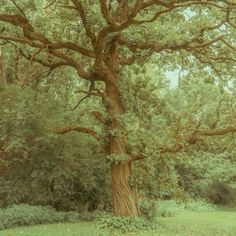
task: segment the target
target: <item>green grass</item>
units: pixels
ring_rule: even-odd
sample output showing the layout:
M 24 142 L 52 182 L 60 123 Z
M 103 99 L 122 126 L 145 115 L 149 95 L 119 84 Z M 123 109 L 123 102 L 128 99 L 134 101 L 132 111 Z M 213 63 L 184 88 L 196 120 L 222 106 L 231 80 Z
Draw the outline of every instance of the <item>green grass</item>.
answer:
M 236 212 L 218 211 L 219 212 L 199 213 L 184 213 L 174 217 L 164 218 L 160 220 L 161 225 L 166 226 L 166 232 L 163 233 L 163 236 L 170 236 L 174 235 L 185 236 L 236 236 Z
M 177 216 L 172 217 L 160 218 L 159 223 L 159 229 L 154 231 L 142 232 L 130 234 L 127 235 L 144 236 L 236 236 L 236 212 L 228 211 L 217 211 L 219 212 L 201 213 L 182 213 Z M 0 236 L 88 236 L 101 236 L 122 235 L 117 233 L 111 233 L 110 235 L 108 231 L 104 231 L 98 230 L 96 223 L 80 223 L 76 224 L 63 224 L 45 225 L 30 227 L 24 227 L 10 230 L 0 231 Z
M 28 227 L 22 227 L 8 230 L 0 231 L 0 236 L 91 236 L 100 235 L 98 230 L 96 224 L 92 223 L 79 223 L 75 224 L 69 223 L 71 224 L 61 224 L 43 225 Z

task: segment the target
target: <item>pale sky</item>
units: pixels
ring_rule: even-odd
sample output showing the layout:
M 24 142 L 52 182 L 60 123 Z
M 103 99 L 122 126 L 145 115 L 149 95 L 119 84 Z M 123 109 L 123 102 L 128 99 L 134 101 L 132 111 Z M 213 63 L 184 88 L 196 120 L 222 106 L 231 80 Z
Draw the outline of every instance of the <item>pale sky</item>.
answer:
M 164 74 L 166 75 L 170 82 L 170 86 L 173 87 L 177 87 L 178 83 L 178 70 L 174 71 L 169 71 Z

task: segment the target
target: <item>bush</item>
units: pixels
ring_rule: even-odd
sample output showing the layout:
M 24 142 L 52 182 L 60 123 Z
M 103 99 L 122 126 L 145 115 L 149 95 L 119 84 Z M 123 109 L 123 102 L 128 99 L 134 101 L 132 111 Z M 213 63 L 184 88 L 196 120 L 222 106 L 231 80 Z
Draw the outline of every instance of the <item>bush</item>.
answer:
M 66 222 L 74 222 L 79 221 L 81 217 L 79 213 L 73 212 L 58 212 L 54 209 L 49 207 L 36 206 L 32 206 L 25 204 L 21 204 L 23 205 L 14 205 L 5 209 L 1 209 L 0 212 L 0 230 L 17 227 L 20 226 L 29 226 L 39 224 Z
M 137 232 L 141 230 L 145 230 L 154 229 L 156 228 L 155 224 L 142 217 L 103 217 L 99 223 L 99 228 L 102 229 L 117 230 L 122 232 L 123 233 L 133 232 Z
M 214 183 L 210 185 L 209 185 L 205 191 L 205 197 L 211 202 L 215 204 L 228 205 L 232 205 L 236 204 L 236 190 L 234 189 L 230 186 L 224 183 Z
M 217 210 L 218 208 L 214 205 L 210 203 L 204 201 L 198 200 L 196 201 L 191 201 L 186 203 L 185 206 L 185 210 L 189 211 L 198 212 L 212 212 Z
M 155 221 L 157 214 L 157 206 L 156 201 L 152 200 L 140 200 L 138 203 L 139 207 L 142 217 L 144 217 L 146 220 L 151 221 Z
M 199 200 L 195 201 L 196 200 L 185 202 L 187 203 L 179 203 L 174 200 L 170 200 L 166 201 L 167 200 L 163 201 L 158 201 L 157 204 L 157 216 L 168 217 L 174 216 L 180 213 L 185 211 L 200 212 L 211 212 L 217 210 L 217 207 L 211 204 L 204 201 Z
M 97 211 L 90 212 L 86 211 L 80 214 L 80 220 L 85 221 L 92 221 L 103 218 L 111 216 L 110 214 L 104 211 L 103 211 L 95 210 Z
M 179 212 L 184 211 L 184 205 L 176 202 L 175 200 L 166 200 L 164 201 L 162 200 L 157 202 L 157 216 L 168 217 L 177 215 Z
M 157 227 L 156 220 L 157 210 L 157 206 L 156 201 L 152 200 L 140 200 L 138 203 L 141 214 L 141 217 L 117 217 L 109 215 L 104 215 L 103 213 L 103 217 L 100 213 L 101 220 L 99 222 L 99 228 L 102 229 L 117 230 L 123 232 L 121 233 L 136 232 L 142 230 L 147 230 L 154 229 Z
M 72 211 L 68 211 L 70 212 L 57 212 L 57 214 L 61 214 L 63 217 L 63 222 L 66 222 L 75 223 L 81 220 L 82 220 L 82 215 L 80 213 Z

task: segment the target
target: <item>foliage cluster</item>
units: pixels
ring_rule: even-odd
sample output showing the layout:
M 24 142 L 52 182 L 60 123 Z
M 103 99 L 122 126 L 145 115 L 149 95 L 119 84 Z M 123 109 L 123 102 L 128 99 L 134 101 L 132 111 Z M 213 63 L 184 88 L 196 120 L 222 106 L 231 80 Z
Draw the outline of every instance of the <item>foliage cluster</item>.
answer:
M 142 217 L 116 217 L 112 216 L 114 217 L 105 217 L 100 220 L 99 224 L 99 228 L 102 229 L 108 229 L 111 231 L 119 231 L 123 233 L 134 232 L 144 231 L 146 230 L 155 229 L 157 226 L 156 222 L 151 222 L 146 219 Z
M 155 200 L 148 200 L 150 201 L 144 200 L 140 200 L 138 203 L 140 211 L 141 214 L 143 218 L 144 218 L 148 221 L 153 222 L 156 220 L 157 212 L 158 212 L 157 205 Z
M 205 190 L 205 197 L 215 204 L 224 205 L 235 206 L 236 204 L 236 189 L 227 184 L 226 184 L 218 182 L 212 184 L 206 189 Z
M 159 200 L 156 204 L 157 204 L 157 216 L 165 217 L 169 217 L 177 215 L 181 213 L 190 211 L 191 212 L 212 212 L 217 210 L 218 208 L 214 205 L 201 200 L 193 201 L 182 202 L 178 202 L 175 200 L 167 200 L 163 201 Z
M 0 230 L 22 226 L 29 226 L 42 224 L 63 223 L 67 222 L 68 223 L 75 223 L 81 221 L 93 221 L 99 219 L 103 217 L 107 217 L 107 213 L 102 211 L 96 211 L 92 212 L 84 211 L 86 212 L 67 211 L 69 212 L 58 211 L 52 207 L 40 206 L 34 206 L 26 204 L 19 205 L 13 205 L 6 208 L 0 209 Z
M 220 143 L 215 140 L 206 143 L 205 147 L 192 153 L 184 158 L 183 159 L 184 155 L 180 156 L 181 160 L 176 166 L 176 170 L 179 177 L 178 180 L 178 184 L 185 190 L 189 193 L 191 197 L 196 198 L 200 197 L 204 198 L 208 201 L 219 204 L 226 204 L 227 200 L 224 201 L 224 198 L 228 198 L 228 204 L 234 203 L 233 202 L 234 189 L 231 186 L 234 182 L 236 171 L 235 158 L 234 160 L 235 152 L 233 148 L 234 142 L 234 137 L 226 137 Z M 218 201 L 215 201 L 213 196 L 214 194 L 216 199 L 220 196 Z M 214 141 L 214 146 L 211 145 Z
M 234 122 L 233 112 L 231 108 L 235 103 L 235 91 L 233 87 L 229 90 L 226 90 L 220 81 L 211 81 L 212 77 L 210 73 L 203 73 L 196 69 L 196 75 L 186 71 L 184 76 L 181 79 L 181 86 L 172 89 L 168 84 L 164 74 L 159 69 L 154 69 L 149 65 L 141 67 L 134 66 L 124 71 L 124 79 L 128 74 L 129 80 L 121 80 L 120 85 L 123 101 L 126 107 L 126 114 L 119 118 L 122 123 L 128 139 L 129 150 L 133 155 L 142 156 L 146 159 L 133 166 L 135 170 L 133 173 L 132 184 L 142 193 L 152 198 L 170 199 L 173 198 L 196 198 L 200 197 L 208 199 L 204 193 L 207 188 L 211 188 L 212 183 L 218 182 L 223 183 L 233 183 L 235 180 L 236 167 L 235 160 L 235 134 L 213 137 L 196 137 L 190 138 L 198 129 L 209 130 L 216 126 L 220 128 Z M 165 153 L 161 155 L 160 150 L 163 147 L 174 147 L 176 146 L 184 147 L 177 151 L 173 150 L 174 154 Z M 201 74 L 200 78 L 194 76 L 199 74 Z
M 54 134 L 54 130 L 66 120 L 69 122 L 76 118 L 69 113 L 62 114 L 63 110 L 62 101 L 54 96 L 53 93 L 35 93 L 34 89 L 26 88 L 23 89 L 15 85 L 11 85 L 0 94 L 1 99 L 0 103 L 1 107 L 0 116 L 1 116 L 0 125 L 1 132 L 0 137 L 0 182 L 1 186 L 0 195 L 0 206 L 4 207 L 14 204 L 27 203 L 35 205 L 50 205 L 60 210 L 95 210 L 99 204 L 103 207 L 106 203 L 108 198 L 107 189 L 106 160 L 101 158 L 101 153 L 98 143 L 91 138 L 85 135 L 77 136 L 73 134 L 63 136 Z M 81 117 L 81 121 L 86 122 L 86 118 Z
M 0 212 L 0 229 L 2 230 L 4 229 L 17 227 L 22 226 L 28 226 L 40 224 L 58 223 L 61 222 L 76 222 L 80 220 L 80 214 L 73 212 L 74 213 L 66 212 L 57 212 L 55 209 L 47 207 L 36 206 L 32 206 L 25 204 L 21 204 L 23 205 L 14 205 L 5 209 L 1 209 Z

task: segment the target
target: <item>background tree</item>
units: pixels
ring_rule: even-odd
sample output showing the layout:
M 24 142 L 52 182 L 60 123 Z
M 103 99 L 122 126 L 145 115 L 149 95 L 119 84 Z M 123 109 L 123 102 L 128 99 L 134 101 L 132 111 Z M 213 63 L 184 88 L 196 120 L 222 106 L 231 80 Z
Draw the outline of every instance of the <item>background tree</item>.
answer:
M 107 132 L 103 140 L 97 132 L 87 127 L 75 126 L 68 126 L 55 131 L 62 134 L 72 131 L 83 132 L 92 136 L 96 139 L 104 141 L 104 148 L 111 163 L 113 214 L 123 216 L 139 214 L 135 196 L 129 184 L 132 162 L 146 158 L 148 154 L 142 156 L 143 152 L 133 152 L 129 146 L 122 122 L 127 114 L 127 106 L 131 102 L 124 99 L 124 95 L 129 92 L 129 87 L 120 87 L 120 83 L 124 80 L 128 81 L 130 72 L 139 70 L 146 62 L 152 62 L 164 71 L 183 67 L 185 71 L 191 68 L 192 75 L 199 76 L 200 69 L 204 75 L 211 73 L 211 77 L 217 77 L 224 81 L 232 75 L 235 64 L 235 46 L 233 41 L 235 33 L 234 17 L 236 4 L 229 0 L 216 2 L 217 1 L 185 0 L 156 1 L 151 0 L 109 1 L 101 0 L 96 2 L 87 0 L 55 1 L 19 1 L 2 1 L 0 19 L 6 28 L 0 35 L 0 39 L 7 42 L 13 42 L 27 46 L 20 52 L 30 63 L 34 61 L 52 70 L 63 66 L 67 66 L 74 69 L 80 78 L 88 82 L 88 90 L 80 92 L 99 97 L 106 111 L 105 117 L 97 111 L 93 113 Z M 195 144 L 205 136 L 223 135 L 236 130 L 230 121 L 213 126 L 209 123 L 194 122 L 192 126 L 191 129 L 181 130 L 181 135 L 174 136 L 176 130 L 170 131 L 170 137 L 167 142 L 156 140 L 152 145 L 157 145 L 156 154 L 175 153 L 183 149 L 187 146 Z M 143 146 L 142 150 L 147 150 L 152 140 L 145 136 L 150 142 Z M 173 122 L 174 117 L 170 116 L 168 122 Z M 29 79 L 23 79 L 22 84 L 26 84 Z M 43 24 L 46 18 L 48 24 Z M 194 117 L 195 121 L 200 118 Z

